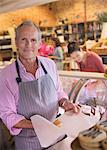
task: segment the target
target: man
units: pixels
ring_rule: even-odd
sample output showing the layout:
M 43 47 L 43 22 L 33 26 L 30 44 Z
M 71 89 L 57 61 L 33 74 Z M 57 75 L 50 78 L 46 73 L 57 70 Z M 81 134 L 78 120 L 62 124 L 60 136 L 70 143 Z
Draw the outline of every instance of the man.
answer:
M 18 56 L 17 60 L 10 65 L 3 69 L 0 75 L 0 96 L 1 94 L 0 103 L 0 117 L 7 127 L 12 135 L 15 135 L 15 150 L 41 150 L 41 146 L 31 123 L 30 118 L 33 115 L 38 114 L 46 118 L 51 121 L 56 117 L 58 110 L 59 106 L 63 107 L 66 111 L 71 110 L 78 113 L 79 107 L 71 103 L 67 100 L 68 98 L 61 88 L 60 83 L 55 64 L 52 60 L 39 56 L 37 56 L 39 47 L 41 42 L 40 29 L 30 21 L 26 21 L 17 27 L 16 32 L 16 44 L 18 52 Z

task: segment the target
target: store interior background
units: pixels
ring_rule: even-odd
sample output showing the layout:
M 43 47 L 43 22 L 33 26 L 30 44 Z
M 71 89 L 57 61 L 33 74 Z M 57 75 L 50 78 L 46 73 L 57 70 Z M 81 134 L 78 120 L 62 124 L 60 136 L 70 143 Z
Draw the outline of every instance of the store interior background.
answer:
M 15 39 L 14 29 L 22 22 L 26 20 L 31 20 L 40 27 L 43 35 L 48 39 L 50 35 L 54 33 L 53 31 L 56 29 L 58 38 L 66 37 L 66 40 L 61 43 L 64 47 L 70 39 L 75 39 L 80 42 L 81 37 L 83 40 L 81 46 L 88 40 L 91 39 L 91 41 L 97 41 L 97 44 L 90 50 L 95 52 L 100 55 L 103 59 L 105 67 L 107 67 L 107 37 L 101 40 L 102 29 L 102 23 L 98 22 L 97 15 L 104 12 L 107 12 L 107 0 L 63 0 L 20 0 L 16 1 L 12 0 L 1 0 L 0 3 L 0 60 L 0 71 L 14 60 L 16 52 Z M 104 79 L 104 75 L 97 73 L 93 74 L 93 73 L 80 72 L 76 72 L 77 67 L 71 60 L 67 55 L 67 51 L 64 51 L 65 56 L 63 62 L 64 65 L 63 70 L 59 71 L 59 75 L 63 86 L 64 91 L 69 95 L 70 100 L 74 100 L 75 102 L 79 102 L 85 99 L 91 99 L 95 102 L 95 92 L 96 94 L 96 100 L 102 103 L 103 100 L 103 104 L 107 104 L 106 99 L 107 84 Z M 91 86 L 91 81 L 93 81 L 93 78 L 100 81 L 94 85 L 96 86 Z M 106 44 L 101 47 L 99 40 L 105 41 L 103 42 Z M 76 71 L 68 71 L 72 69 Z M 90 86 L 88 90 L 88 82 Z M 87 29 L 85 31 L 85 24 Z M 75 88 L 74 86 L 75 83 Z M 62 114 L 62 109 L 61 112 Z
M 9 0 L 6 2 L 3 0 L 4 1 L 0 1 L 1 5 L 0 16 L 0 59 L 3 60 L 7 60 L 11 57 L 13 57 L 13 51 L 16 51 L 16 49 L 14 41 L 14 28 L 23 21 L 26 20 L 31 20 L 35 23 L 41 28 L 42 32 L 42 34 L 48 38 L 53 32 L 54 29 L 57 29 L 57 33 L 59 37 L 65 37 L 66 39 L 65 44 L 68 40 L 73 38 L 77 40 L 81 40 L 81 43 L 84 44 L 84 40 L 85 41 L 89 39 L 97 41 L 102 38 L 101 37 L 102 28 L 102 24 L 98 22 L 97 17 L 97 15 L 103 12 L 107 12 L 107 1 L 105 0 L 96 0 L 98 1 L 90 0 L 59 0 L 52 2 L 52 0 L 48 1 L 42 1 L 42 3 L 37 2 L 29 1 L 29 3 L 25 0 L 25 5 L 24 3 L 19 5 L 18 2 L 15 2 L 11 0 Z M 94 51 L 104 58 L 105 58 L 105 65 L 106 63 L 107 48 L 106 44 L 102 49 L 98 44 L 98 46 L 91 50 Z M 69 64 L 67 60 L 64 60 L 65 66 L 64 70 L 68 69 L 66 66 L 67 65 Z M 52 3 L 47 3 L 50 2 Z M 87 29 L 84 28 L 86 27 Z M 11 39 L 11 44 L 10 42 Z

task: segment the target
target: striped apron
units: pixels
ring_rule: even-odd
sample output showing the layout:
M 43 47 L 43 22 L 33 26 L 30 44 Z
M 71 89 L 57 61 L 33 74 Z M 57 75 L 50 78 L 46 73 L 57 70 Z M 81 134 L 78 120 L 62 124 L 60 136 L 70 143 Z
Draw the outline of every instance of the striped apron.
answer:
M 36 80 L 26 82 L 22 82 L 20 77 L 20 73 L 18 68 L 18 64 L 17 62 L 16 68 L 18 73 L 19 79 L 18 79 L 20 83 L 19 84 L 19 97 L 17 110 L 18 114 L 20 114 L 24 116 L 28 119 L 30 119 L 30 117 L 36 114 L 40 115 L 51 121 L 56 117 L 58 110 L 58 98 L 54 83 L 50 76 L 47 72 L 42 63 L 41 62 L 42 70 L 43 68 L 45 74 L 38 79 Z M 15 136 L 15 150 L 40 150 L 42 149 L 40 145 L 39 141 L 34 130 L 35 129 L 22 129 L 22 131 L 18 134 L 20 135 Z M 50 149 L 52 149 L 51 147 Z

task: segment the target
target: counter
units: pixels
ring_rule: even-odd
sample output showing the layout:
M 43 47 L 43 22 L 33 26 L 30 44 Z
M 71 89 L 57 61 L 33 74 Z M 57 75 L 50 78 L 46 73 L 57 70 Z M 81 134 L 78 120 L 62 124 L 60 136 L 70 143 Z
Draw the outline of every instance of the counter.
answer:
M 95 112 L 95 114 L 92 114 L 90 110 L 90 116 L 85 114 L 83 110 L 84 106 L 82 106 L 82 108 L 79 114 L 73 114 L 75 113 L 71 112 L 72 111 L 66 112 L 58 118 L 56 119 L 60 121 L 60 126 L 58 126 L 58 127 L 51 122 L 49 121 L 45 118 L 41 116 L 37 115 L 32 116 L 31 119 L 34 129 L 37 135 L 40 142 L 41 146 L 45 147 L 46 145 L 47 147 L 57 142 L 59 138 L 60 138 L 66 134 L 67 136 L 68 137 L 61 141 L 56 144 L 55 144 L 51 147 L 55 150 L 71 150 L 70 146 L 72 141 L 78 136 L 79 132 L 87 129 L 91 127 L 96 124 L 99 120 L 100 118 L 100 114 L 98 109 L 96 107 Z M 87 108 L 91 108 L 90 106 Z M 44 129 L 45 127 L 45 131 Z
M 97 79 L 102 79 L 106 80 L 105 76 L 104 78 L 104 73 L 98 73 L 92 72 L 88 72 L 74 71 L 59 71 L 59 76 L 73 77 L 78 78 L 84 78 Z

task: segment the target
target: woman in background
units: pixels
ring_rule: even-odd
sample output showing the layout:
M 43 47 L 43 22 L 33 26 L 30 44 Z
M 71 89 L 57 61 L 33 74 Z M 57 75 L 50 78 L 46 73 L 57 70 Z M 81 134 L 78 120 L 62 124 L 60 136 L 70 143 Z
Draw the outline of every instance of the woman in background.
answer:
M 54 55 L 53 53 L 54 57 L 53 58 L 56 64 L 58 70 L 63 70 L 63 62 L 62 62 L 64 58 L 63 55 L 63 50 L 61 46 L 61 44 L 58 38 L 52 38 L 54 47 Z
M 80 48 L 78 43 L 74 41 L 74 42 L 69 43 L 68 46 L 68 53 L 69 53 L 71 58 L 75 61 L 76 61 L 79 67 L 80 71 L 91 72 L 96 72 L 103 73 L 104 71 L 104 66 L 102 60 L 99 55 L 91 51 L 84 51 L 81 49 Z
M 74 41 L 74 42 L 69 43 L 68 46 L 68 52 L 70 55 L 71 59 L 73 59 L 78 64 L 80 71 L 89 72 L 96 72 L 103 73 L 104 71 L 104 66 L 102 60 L 99 55 L 91 51 L 85 50 L 86 49 L 81 49 L 78 43 Z M 82 104 L 86 104 L 92 106 L 97 106 L 95 105 L 99 103 L 100 100 L 100 103 L 103 103 L 104 99 L 104 92 L 103 88 L 102 90 L 97 90 L 102 88 L 102 81 L 98 79 L 94 80 L 93 79 L 89 79 L 88 81 L 85 82 L 85 86 L 83 87 L 80 97 L 79 102 Z M 79 83 L 78 79 L 76 82 L 76 79 L 73 83 L 74 88 L 78 80 L 79 85 L 80 83 L 81 85 L 81 79 Z M 73 98 L 72 96 L 71 98 Z M 87 82 L 87 85 L 86 83 Z M 98 88 L 99 87 L 101 88 Z

